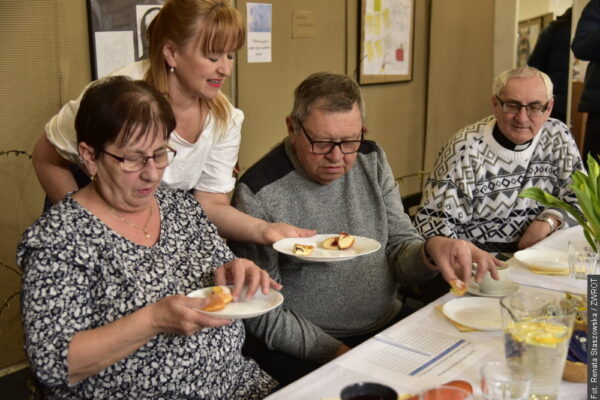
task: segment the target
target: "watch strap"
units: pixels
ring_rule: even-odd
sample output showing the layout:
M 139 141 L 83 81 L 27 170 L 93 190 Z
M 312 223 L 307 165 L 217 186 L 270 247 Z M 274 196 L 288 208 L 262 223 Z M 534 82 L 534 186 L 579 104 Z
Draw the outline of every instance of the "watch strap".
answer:
M 557 224 L 552 217 L 548 216 L 541 215 L 536 217 L 536 220 L 541 221 L 548 223 L 551 229 L 551 232 L 553 232 L 558 228 Z

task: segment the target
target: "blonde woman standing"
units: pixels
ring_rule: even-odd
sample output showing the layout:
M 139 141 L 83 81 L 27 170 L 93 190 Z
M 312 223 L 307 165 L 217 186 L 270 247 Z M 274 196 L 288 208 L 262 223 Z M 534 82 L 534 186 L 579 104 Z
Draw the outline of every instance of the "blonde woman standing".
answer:
M 164 173 L 162 185 L 193 191 L 195 197 L 202 205 L 210 219 L 218 228 L 221 236 L 241 241 L 269 244 L 286 236 L 309 236 L 315 232 L 280 223 L 269 223 L 242 213 L 230 206 L 227 194 L 233 189 L 235 181 L 232 175 L 239 151 L 241 126 L 244 117 L 242 111 L 234 108 L 220 89 L 231 73 L 235 54 L 243 45 L 245 38 L 244 26 L 239 13 L 227 0 L 167 0 L 148 28 L 149 60 L 137 62 L 113 73 L 112 75 L 126 75 L 136 79 L 142 78 L 166 95 L 175 114 L 176 126 L 170 137 L 169 146 L 177 151 L 177 157 Z M 38 178 L 50 201 L 55 203 L 90 180 L 85 175 L 79 184 L 72 173 L 73 165 L 86 171 L 78 155 L 74 121 L 82 96 L 66 104 L 46 125 L 46 131 L 37 142 L 33 152 L 33 161 Z

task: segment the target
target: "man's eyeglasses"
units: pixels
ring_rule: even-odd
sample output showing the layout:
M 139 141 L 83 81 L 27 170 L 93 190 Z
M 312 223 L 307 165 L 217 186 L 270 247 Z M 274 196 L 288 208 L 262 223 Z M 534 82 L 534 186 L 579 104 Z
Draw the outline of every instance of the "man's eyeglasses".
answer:
M 496 95 L 496 98 L 500 104 L 504 112 L 508 114 L 518 114 L 522 108 L 526 108 L 527 116 L 541 116 L 548 108 L 550 100 L 544 104 L 534 103 L 525 105 L 520 103 L 514 102 L 504 102 L 500 97 Z
M 165 168 L 172 162 L 176 154 L 176 151 L 170 148 L 157 151 L 153 156 L 133 155 L 135 156 L 120 157 L 102 149 L 102 152 L 111 156 L 120 162 L 124 171 L 127 172 L 136 172 L 142 170 L 146 165 L 149 159 L 153 159 L 155 164 L 156 168 Z
M 329 154 L 337 145 L 343 154 L 350 154 L 358 152 L 361 144 L 363 142 L 364 134 L 366 130 L 363 126 L 361 129 L 361 136 L 360 140 L 351 140 L 335 142 L 333 141 L 315 141 L 309 136 L 308 132 L 301 122 L 297 121 L 301 128 L 305 136 L 311 145 L 313 154 L 322 155 Z

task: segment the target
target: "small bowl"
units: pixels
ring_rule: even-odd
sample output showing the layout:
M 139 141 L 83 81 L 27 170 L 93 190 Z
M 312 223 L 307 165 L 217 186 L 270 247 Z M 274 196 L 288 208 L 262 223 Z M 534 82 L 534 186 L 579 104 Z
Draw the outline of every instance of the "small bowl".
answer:
M 398 399 L 398 395 L 396 391 L 388 386 L 382 384 L 371 382 L 361 382 L 349 385 L 343 388 L 340 395 L 341 400 L 366 399 L 396 400 Z

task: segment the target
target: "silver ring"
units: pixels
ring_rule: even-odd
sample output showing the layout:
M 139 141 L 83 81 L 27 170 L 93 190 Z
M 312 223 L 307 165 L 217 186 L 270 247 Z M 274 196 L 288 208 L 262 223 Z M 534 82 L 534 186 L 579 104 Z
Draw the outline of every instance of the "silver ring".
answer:
M 476 262 L 472 262 L 472 267 L 473 269 L 477 269 L 479 264 Z

